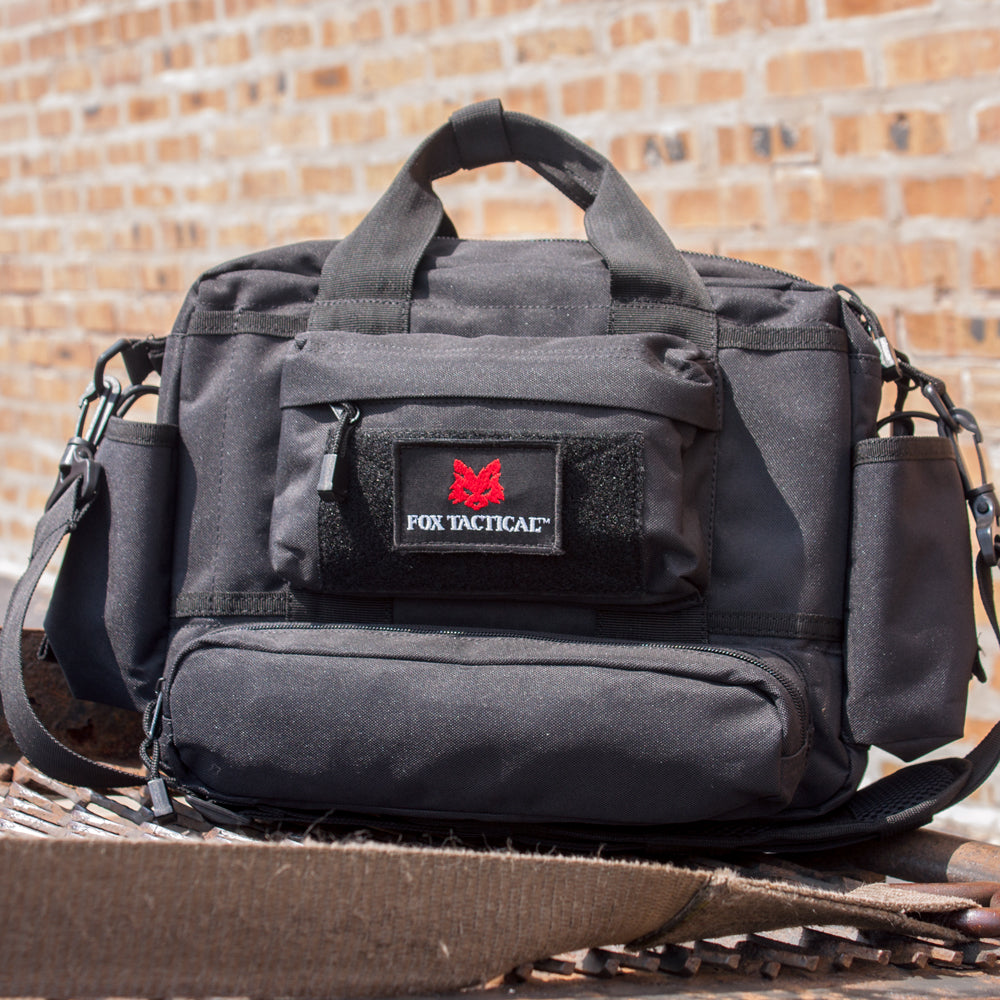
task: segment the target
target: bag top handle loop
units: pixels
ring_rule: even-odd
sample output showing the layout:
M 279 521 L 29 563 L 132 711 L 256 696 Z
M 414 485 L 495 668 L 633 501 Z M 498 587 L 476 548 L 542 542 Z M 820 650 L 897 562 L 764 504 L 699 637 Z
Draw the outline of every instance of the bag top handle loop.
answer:
M 499 100 L 494 99 L 465 107 L 454 113 L 449 120 L 455 135 L 460 163 L 463 169 L 469 170 L 495 163 L 508 162 L 515 159 L 504 125 L 502 104 Z
M 324 265 L 308 329 L 343 329 L 366 333 L 407 333 L 414 275 L 433 237 L 439 233 L 445 210 L 431 183 L 461 169 L 514 160 L 527 164 L 583 209 L 587 238 L 604 260 L 611 274 L 611 333 L 666 332 L 678 334 L 714 354 L 716 323 L 711 301 L 704 284 L 618 171 L 601 154 L 555 126 L 523 114 L 505 111 L 497 99 L 462 108 L 418 147 L 381 198 L 353 232 L 334 246 Z

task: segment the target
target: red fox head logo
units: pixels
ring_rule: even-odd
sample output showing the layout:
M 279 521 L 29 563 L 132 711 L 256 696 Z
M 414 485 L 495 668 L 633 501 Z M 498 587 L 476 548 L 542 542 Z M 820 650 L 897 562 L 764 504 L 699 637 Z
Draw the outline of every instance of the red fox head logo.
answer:
M 449 493 L 449 499 L 454 504 L 462 504 L 474 510 L 480 510 L 492 503 L 501 503 L 504 499 L 504 490 L 500 482 L 501 464 L 499 459 L 493 460 L 477 473 L 458 459 L 454 463 L 455 478 Z

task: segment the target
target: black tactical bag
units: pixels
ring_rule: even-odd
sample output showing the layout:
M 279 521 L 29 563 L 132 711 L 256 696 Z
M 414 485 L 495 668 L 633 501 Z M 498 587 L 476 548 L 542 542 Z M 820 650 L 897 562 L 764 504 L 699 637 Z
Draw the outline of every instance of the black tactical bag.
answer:
M 114 787 L 135 777 L 74 755 L 42 729 L 24 693 L 18 636 L 30 593 L 63 535 L 72 535 L 45 624 L 49 642 L 77 696 L 146 711 L 145 757 L 154 812 L 168 814 L 174 788 L 216 818 L 283 817 L 510 836 L 563 845 L 606 843 L 631 848 L 827 845 L 916 826 L 979 786 L 1000 755 L 998 730 L 968 756 L 915 764 L 857 792 L 870 745 L 911 760 L 962 736 L 969 679 L 979 672 L 967 500 L 978 528 L 980 589 L 990 610 L 996 504 L 991 486 L 972 483 L 955 440 L 963 430 L 981 443 L 973 417 L 953 405 L 942 384 L 893 354 L 874 317 L 853 294 L 738 260 L 679 253 L 611 164 L 570 135 L 491 101 L 464 109 L 425 141 L 351 236 L 266 250 L 213 268 L 196 282 L 168 339 L 120 343 L 101 360 L 86 399 L 98 414 L 71 442 L 3 631 L 2 694 L 12 730 L 32 761 L 64 780 Z M 511 159 L 528 164 L 584 209 L 588 242 L 459 240 L 431 185 L 439 176 Z M 122 419 L 151 371 L 161 372 L 157 423 Z M 121 351 L 134 386 L 124 391 L 103 369 Z M 884 383 L 897 393 L 891 417 L 877 419 Z

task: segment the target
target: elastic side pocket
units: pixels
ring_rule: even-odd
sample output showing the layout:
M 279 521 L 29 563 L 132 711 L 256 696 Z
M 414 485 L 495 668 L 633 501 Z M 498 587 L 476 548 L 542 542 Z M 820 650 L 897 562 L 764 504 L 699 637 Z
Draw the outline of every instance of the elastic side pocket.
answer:
M 878 746 L 907 761 L 963 736 L 968 684 L 978 656 L 973 605 L 971 545 L 964 493 L 951 444 L 945 438 L 902 436 L 861 440 L 855 447 L 851 552 L 846 640 L 846 715 L 850 736 L 858 743 Z
M 45 621 L 47 636 L 75 697 L 128 708 L 141 708 L 151 699 L 157 679 L 162 674 L 169 617 L 177 430 L 175 426 L 112 419 L 96 456 L 102 468 L 100 487 L 92 508 L 70 538 Z

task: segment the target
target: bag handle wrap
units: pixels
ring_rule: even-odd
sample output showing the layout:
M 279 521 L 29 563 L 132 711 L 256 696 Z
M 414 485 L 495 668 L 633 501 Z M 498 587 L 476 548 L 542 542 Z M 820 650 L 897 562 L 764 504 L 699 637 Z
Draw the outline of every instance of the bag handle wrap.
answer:
M 606 158 L 559 128 L 526 115 L 505 111 L 497 99 L 462 108 L 418 147 L 376 205 L 351 234 L 334 246 L 324 265 L 308 329 L 342 329 L 365 333 L 408 333 L 414 274 L 445 216 L 443 206 L 431 184 L 438 178 L 491 163 L 517 160 L 531 167 L 584 210 L 587 238 L 604 259 L 610 273 L 611 333 L 659 331 L 677 333 L 713 353 L 715 337 L 715 314 L 705 285 L 624 179 Z

